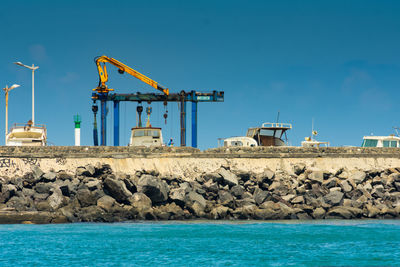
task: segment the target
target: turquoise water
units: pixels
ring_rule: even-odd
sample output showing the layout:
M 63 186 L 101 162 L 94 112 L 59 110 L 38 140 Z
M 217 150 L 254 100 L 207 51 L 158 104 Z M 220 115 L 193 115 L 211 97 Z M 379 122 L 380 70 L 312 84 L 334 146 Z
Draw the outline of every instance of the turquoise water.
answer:
M 211 223 L 205 222 L 169 223 L 74 224 L 52 225 L 0 225 L 0 266 L 6 266 L 126 266 L 131 265 L 142 266 L 146 265 L 191 266 L 242 266 L 246 265 L 259 266 L 272 265 L 276 266 L 303 265 L 400 265 L 400 221 L 322 221 L 304 223 L 282 222 L 267 223 L 253 222 L 229 222 Z

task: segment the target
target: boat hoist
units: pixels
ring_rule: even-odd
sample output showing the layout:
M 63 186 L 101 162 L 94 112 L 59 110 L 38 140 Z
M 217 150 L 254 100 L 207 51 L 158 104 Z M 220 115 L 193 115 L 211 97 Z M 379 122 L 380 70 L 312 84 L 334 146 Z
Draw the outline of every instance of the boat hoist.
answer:
M 93 89 L 92 97 L 93 103 L 92 109 L 94 117 L 94 126 L 93 133 L 94 145 L 98 146 L 97 117 L 98 106 L 95 101 L 100 101 L 101 105 L 100 113 L 101 115 L 101 145 L 106 146 L 106 114 L 107 116 L 106 105 L 106 101 L 112 101 L 114 109 L 114 146 L 119 146 L 119 103 L 122 101 L 138 102 L 137 110 L 139 117 L 139 127 L 141 127 L 141 114 L 143 111 L 142 102 L 146 102 L 150 104 L 153 102 L 162 102 L 165 108 L 165 112 L 163 116 L 166 122 L 168 116 L 167 103 L 172 102 L 180 103 L 180 146 L 186 146 L 186 102 L 192 102 L 192 147 L 197 147 L 197 102 L 224 102 L 224 91 L 201 92 L 191 91 L 188 92 L 182 91 L 178 93 L 170 93 L 168 88 L 161 85 L 150 78 L 144 75 L 113 58 L 105 56 L 95 57 L 95 61 L 99 75 L 99 82 L 97 87 Z M 127 73 L 151 86 L 162 93 L 143 93 L 125 94 L 109 93 L 115 90 L 110 88 L 105 84 L 109 81 L 105 63 L 109 63 L 117 67 L 120 74 Z

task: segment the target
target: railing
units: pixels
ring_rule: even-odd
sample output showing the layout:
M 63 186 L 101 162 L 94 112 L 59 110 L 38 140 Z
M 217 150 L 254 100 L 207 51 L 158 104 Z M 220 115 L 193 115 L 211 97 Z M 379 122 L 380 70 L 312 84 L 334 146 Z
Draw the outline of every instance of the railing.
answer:
M 263 122 L 262 127 L 269 128 L 286 128 L 291 129 L 292 127 L 292 125 L 288 123 L 272 123 L 266 122 L 268 123 L 264 123 Z
M 14 129 L 19 129 L 23 128 L 24 130 L 35 129 L 41 129 L 45 131 L 46 131 L 46 126 L 43 124 L 35 124 L 34 126 L 27 123 L 14 123 L 10 130 L 10 132 Z

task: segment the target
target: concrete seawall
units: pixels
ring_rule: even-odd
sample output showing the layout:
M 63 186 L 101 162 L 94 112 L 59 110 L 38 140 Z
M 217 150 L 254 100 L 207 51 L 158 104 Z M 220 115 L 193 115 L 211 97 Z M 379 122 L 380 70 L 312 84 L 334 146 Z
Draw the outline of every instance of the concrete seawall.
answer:
M 114 172 L 123 172 L 127 174 L 133 174 L 138 170 L 154 170 L 166 175 L 177 175 L 189 178 L 205 172 L 213 172 L 222 166 L 226 166 L 233 170 L 248 171 L 255 173 L 261 173 L 266 168 L 274 171 L 281 170 L 289 173 L 293 172 L 293 166 L 297 164 L 305 164 L 309 169 L 322 170 L 333 172 L 343 168 L 349 170 L 368 170 L 400 167 L 400 149 L 392 148 L 312 148 L 285 147 L 277 148 L 219 148 L 202 151 L 192 148 L 169 147 L 157 148 L 107 147 L 0 147 L 0 176 L 9 177 L 20 175 L 30 171 L 32 166 L 39 166 L 45 172 L 52 170 L 57 171 L 64 170 L 70 173 L 74 172 L 77 167 L 89 164 L 109 164 Z

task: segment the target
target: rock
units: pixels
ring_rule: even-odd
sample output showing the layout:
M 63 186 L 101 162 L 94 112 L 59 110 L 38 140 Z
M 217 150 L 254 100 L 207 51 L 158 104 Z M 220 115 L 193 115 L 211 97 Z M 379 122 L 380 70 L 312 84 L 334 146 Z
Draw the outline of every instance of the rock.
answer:
M 345 180 L 343 181 L 341 181 L 340 186 L 345 193 L 350 192 L 352 189 L 351 185 Z
M 312 216 L 315 219 L 323 219 L 325 215 L 325 213 L 326 213 L 324 209 L 320 207 L 317 208 L 313 211 Z
M 213 173 L 206 173 L 202 175 L 204 176 L 202 176 L 205 181 L 210 181 L 210 180 L 215 182 L 216 181 L 221 180 L 222 182 L 222 178 L 221 175 L 215 172 L 211 172 Z
M 132 198 L 130 200 L 132 207 L 133 207 L 140 213 L 151 210 L 152 206 L 152 202 L 150 198 L 143 193 L 138 192 L 138 193 L 133 194 Z
M 252 198 L 243 198 L 245 199 L 236 200 L 235 203 L 237 207 L 242 207 L 248 205 L 255 205 L 256 203 L 254 199 Z
M 81 206 L 84 207 L 92 206 L 97 204 L 97 198 L 95 194 L 87 189 L 79 189 L 76 194 L 76 198 L 78 199 Z
M 206 199 L 205 201 L 204 197 L 197 193 L 193 191 L 192 191 L 188 193 L 186 197 L 186 201 L 185 201 L 187 206 L 191 206 L 192 205 L 196 202 L 198 202 L 204 209 L 206 205 Z
M 296 175 L 300 175 L 300 174 L 304 173 L 305 169 L 306 169 L 306 165 L 301 163 L 297 164 L 293 166 L 293 170 Z
M 93 180 L 86 183 L 86 185 L 90 191 L 98 190 L 101 189 L 101 183 L 100 181 L 96 179 L 97 180 Z
M 233 207 L 234 201 L 234 199 L 232 195 L 227 191 L 221 190 L 220 192 L 219 190 L 218 196 L 221 204 L 225 206 Z
M 59 188 L 64 196 L 66 196 L 70 197 L 72 193 L 76 194 L 76 189 L 73 185 L 70 180 L 64 180 L 59 186 Z
M 129 198 L 132 197 L 132 193 L 127 189 L 125 184 L 123 181 L 114 179 L 108 177 L 104 180 L 103 184 L 105 192 L 107 193 L 120 203 L 130 204 L 129 203 Z
M 138 181 L 138 192 L 141 192 L 147 195 L 151 200 L 154 204 L 165 202 L 168 198 L 169 189 L 168 186 L 165 181 L 159 179 L 150 175 L 142 175 Z
M 335 218 L 345 219 L 360 218 L 362 214 L 362 210 L 356 208 L 348 207 L 335 207 L 327 212 L 326 217 L 328 219 L 337 219 Z
M 245 191 L 243 187 L 240 185 L 236 185 L 231 188 L 231 191 L 232 195 L 239 199 L 241 199 Z
M 321 184 L 323 183 L 324 179 L 324 173 L 321 171 L 314 171 L 308 175 L 308 179 L 310 179 L 312 181 L 317 182 Z
M 107 212 L 110 212 L 112 209 L 116 202 L 116 200 L 110 196 L 106 195 L 104 195 L 104 196 L 98 199 L 97 202 L 97 206 L 101 208 Z
M 32 165 L 31 168 L 34 180 L 39 181 L 44 173 L 37 165 Z
M 302 220 L 311 220 L 312 218 L 310 215 L 304 212 L 300 212 L 296 214 L 297 218 L 297 219 Z
M 236 209 L 232 212 L 235 218 L 240 219 L 249 219 L 253 217 L 256 210 L 258 210 L 256 206 L 254 205 L 247 205 Z
M 254 212 L 254 217 L 255 219 L 264 220 L 274 220 L 279 219 L 279 212 L 276 211 L 272 209 L 268 208 L 269 209 L 255 209 Z
M 366 177 L 366 173 L 362 171 L 356 171 L 352 173 L 349 178 L 351 179 L 357 184 L 363 183 Z
M 180 187 L 179 188 L 171 189 L 169 193 L 169 198 L 177 204 L 182 207 L 184 206 L 184 204 L 186 196 L 186 191 L 184 188 Z
M 342 192 L 338 191 L 334 190 L 336 191 L 332 191 L 323 197 L 324 201 L 328 204 L 333 205 L 331 206 L 339 205 L 343 198 L 344 194 Z
M 257 187 L 254 192 L 253 197 L 257 205 L 259 205 L 263 203 L 267 198 L 269 195 L 270 194 L 266 191 L 264 191 Z
M 42 179 L 41 180 L 46 183 L 53 182 L 57 179 L 56 178 L 57 174 L 54 172 L 49 172 L 47 173 L 46 173 L 42 175 Z
M 211 192 L 218 193 L 218 184 L 212 180 L 209 180 L 203 184 L 203 188 L 207 191 Z
M 329 189 L 329 188 L 336 187 L 337 185 L 337 183 L 336 178 L 331 178 L 327 180 L 325 180 L 322 184 L 322 186 L 324 186 Z
M 16 194 L 17 190 L 17 189 L 14 185 L 10 184 L 6 184 L 8 185 L 3 185 L 1 189 L 0 198 L 0 204 L 3 203 L 5 203 Z
M 225 169 L 221 168 L 218 172 L 219 176 L 220 174 L 223 179 L 223 182 L 231 187 L 237 185 L 238 185 L 238 179 L 236 175 L 230 172 Z
M 285 196 L 282 196 L 282 199 L 288 202 L 289 202 L 294 198 L 297 196 L 293 194 L 289 194 Z
M 48 183 L 37 183 L 35 187 L 34 188 L 35 191 L 40 194 L 49 194 L 52 188 L 52 185 Z
M 226 219 L 226 218 L 228 214 L 229 208 L 224 206 L 217 206 L 211 210 L 210 215 L 211 219 Z
M 304 197 L 302 196 L 298 196 L 296 197 L 290 201 L 292 204 L 302 204 L 306 201 L 304 201 Z
M 64 171 L 61 171 L 57 173 L 57 175 L 56 179 L 59 179 L 64 181 L 65 180 L 72 180 L 72 176 L 68 174 L 68 173 Z
M 17 211 L 24 211 L 29 210 L 30 205 L 27 200 L 26 198 L 14 196 L 7 201 L 7 207 L 11 207 L 13 208 Z
M 81 210 L 78 214 L 81 221 L 86 222 L 102 222 L 104 221 L 105 213 L 100 207 L 96 206 L 93 205 L 93 206 L 86 207 L 81 209 Z
M 61 207 L 61 206 L 63 202 L 63 195 L 60 189 L 56 188 L 58 189 L 54 189 L 52 194 L 48 197 L 47 202 L 48 200 L 49 206 L 53 209 L 51 210 L 56 210 Z
M 184 219 L 184 212 L 181 207 L 175 204 L 176 203 L 170 203 L 172 204 L 168 204 L 160 206 L 154 209 L 153 213 L 158 219 L 165 220 L 179 220 Z

